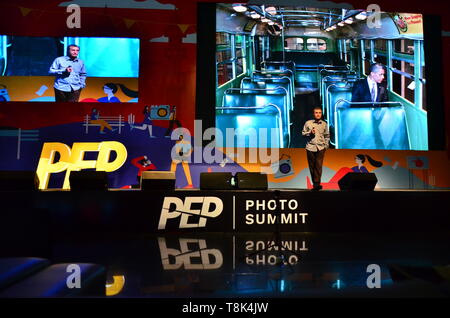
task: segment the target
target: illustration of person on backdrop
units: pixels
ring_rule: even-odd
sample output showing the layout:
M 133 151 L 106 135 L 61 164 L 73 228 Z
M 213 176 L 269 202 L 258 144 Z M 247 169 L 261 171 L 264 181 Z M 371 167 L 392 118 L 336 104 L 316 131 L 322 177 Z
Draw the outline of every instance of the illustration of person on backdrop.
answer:
M 56 58 L 50 67 L 49 72 L 50 74 L 55 75 L 55 81 L 54 85 L 55 99 L 56 102 L 78 102 L 82 90 L 86 85 L 86 75 L 87 75 L 84 63 L 81 59 L 78 58 L 80 48 L 76 45 L 72 44 L 67 47 L 67 55 Z
M 98 124 L 101 126 L 100 129 L 100 134 L 105 134 L 104 129 L 106 128 L 110 130 L 112 132 L 118 129 L 113 129 L 105 120 L 101 119 L 100 118 L 100 112 L 95 108 L 93 108 L 91 114 L 91 118 L 90 123 L 93 124 Z
M 179 163 L 181 163 L 188 183 L 184 188 L 186 189 L 193 188 L 192 179 L 189 167 L 189 162 L 188 160 L 192 152 L 192 146 L 190 142 L 184 139 L 184 135 L 180 135 L 178 140 L 176 142 L 175 147 L 175 151 L 172 155 L 172 160 L 171 167 L 170 171 L 175 172 Z
M 321 184 L 322 168 L 326 148 L 327 150 L 329 146 L 330 135 L 327 123 L 322 118 L 322 111 L 321 107 L 314 107 L 313 112 L 314 120 L 307 120 L 302 131 L 302 135 L 308 137 L 308 141 L 306 145 L 306 149 L 308 164 L 313 184 L 313 190 L 321 190 L 322 188 Z
M 138 92 L 130 89 L 124 85 L 119 83 L 106 83 L 103 88 L 104 93 L 108 96 L 99 98 L 97 102 L 120 102 L 120 100 L 113 94 L 117 93 L 119 87 L 125 95 L 131 98 L 137 98 L 138 96 Z
M 351 168 L 353 172 L 362 173 L 367 173 L 369 172 L 365 166 L 363 165 L 366 159 L 366 158 L 373 167 L 379 167 L 383 166 L 383 163 L 375 160 L 368 155 L 358 154 L 355 157 L 355 161 L 357 165 Z
M 137 157 L 131 160 L 131 163 L 139 169 L 138 172 L 137 177 L 139 182 L 143 171 L 156 170 L 156 166 L 149 160 L 147 156 L 139 156 L 141 157 Z
M 152 121 L 150 115 L 151 115 L 150 108 L 149 106 L 145 106 L 143 110 L 144 118 L 144 119 L 141 126 L 137 126 L 133 124 L 130 124 L 130 130 L 132 130 L 135 128 L 140 130 L 144 130 L 148 129 L 150 139 L 151 138 L 156 138 L 156 136 L 153 136 L 152 131 Z
M 3 102 L 10 101 L 10 98 L 8 94 L 7 88 L 8 87 L 0 83 L 0 102 Z
M 182 127 L 182 126 L 179 120 L 176 119 L 176 106 L 173 106 L 173 108 L 171 111 L 169 119 L 169 126 L 166 131 L 165 133 L 165 137 L 168 138 L 170 138 L 171 130 L 172 132 L 175 124 L 176 124 L 178 128 Z
M 357 165 L 351 168 L 347 167 L 342 167 L 325 183 L 321 183 L 324 189 L 339 189 L 339 183 L 338 185 L 339 180 L 345 176 L 346 174 L 354 172 L 359 173 L 369 173 L 368 169 L 363 165 L 367 159 L 371 166 L 378 168 L 383 166 L 383 163 L 374 159 L 368 155 L 357 154 L 354 158 Z M 307 183 L 308 189 L 312 187 L 307 176 Z

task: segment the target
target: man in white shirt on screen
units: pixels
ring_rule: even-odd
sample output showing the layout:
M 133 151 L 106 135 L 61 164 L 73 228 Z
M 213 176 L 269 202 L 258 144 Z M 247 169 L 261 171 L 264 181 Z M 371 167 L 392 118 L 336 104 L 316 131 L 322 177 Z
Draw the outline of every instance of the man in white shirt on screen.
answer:
M 78 56 L 80 49 L 77 45 L 72 44 L 67 47 L 67 55 L 56 58 L 49 69 L 49 73 L 56 76 L 54 85 L 55 97 L 55 102 L 78 102 L 81 91 L 86 85 L 86 71 L 84 63 Z

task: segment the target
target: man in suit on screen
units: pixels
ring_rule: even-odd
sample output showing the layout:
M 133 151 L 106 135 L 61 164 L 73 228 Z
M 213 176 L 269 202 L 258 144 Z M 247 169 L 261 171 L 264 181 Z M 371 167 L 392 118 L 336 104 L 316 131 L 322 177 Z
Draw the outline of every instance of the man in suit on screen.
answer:
M 381 84 L 385 77 L 385 69 L 382 63 L 375 63 L 370 66 L 370 73 L 366 79 L 359 80 L 354 84 L 352 92 L 352 102 L 384 102 L 388 101 L 388 98 L 386 88 Z

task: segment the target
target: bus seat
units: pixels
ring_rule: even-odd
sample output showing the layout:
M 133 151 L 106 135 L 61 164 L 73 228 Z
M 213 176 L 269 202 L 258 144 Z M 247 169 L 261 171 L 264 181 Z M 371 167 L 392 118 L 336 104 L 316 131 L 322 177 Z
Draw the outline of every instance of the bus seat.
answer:
M 250 89 L 266 89 L 266 82 L 263 80 L 254 81 L 250 78 L 243 78 L 241 82 L 241 92 L 244 93 L 250 93 L 253 91 Z
M 293 72 L 290 70 L 285 70 L 283 71 L 255 71 L 252 73 L 252 77 L 254 80 L 265 79 L 278 79 L 286 77 L 290 79 L 292 90 L 293 92 L 295 89 L 295 78 Z
M 326 82 L 331 82 L 330 84 L 338 82 L 347 81 L 353 81 L 359 77 L 355 72 L 347 69 L 329 69 L 326 68 L 319 70 L 318 76 L 320 93 L 322 97 L 325 96 Z
M 294 103 L 293 96 L 291 89 L 290 82 L 282 83 L 275 81 L 269 81 L 267 82 L 266 83 L 266 88 L 270 90 L 268 90 L 268 94 L 272 94 L 275 92 L 279 92 L 278 88 L 280 87 L 285 89 L 287 96 L 286 95 L 287 101 L 288 109 L 293 111 L 294 107 Z
M 281 87 L 285 89 L 287 93 L 287 98 L 289 106 L 289 109 L 293 110 L 294 106 L 294 92 L 292 91 L 291 80 L 287 77 L 283 77 L 279 78 L 261 78 L 257 80 L 253 80 L 250 78 L 244 78 L 241 82 L 241 88 L 258 89 L 268 89 L 267 94 L 279 93 L 280 91 L 276 88 Z M 243 93 L 252 92 L 249 90 L 242 90 Z
M 230 139 L 227 139 L 226 132 L 226 128 L 234 128 L 237 132 L 231 137 L 235 147 L 257 147 L 282 148 L 287 146 L 286 141 L 283 137 L 282 119 L 279 112 L 272 107 L 264 107 L 258 111 L 245 109 L 233 109 L 232 112 L 224 113 L 220 111 L 216 111 L 216 127 L 223 133 L 222 138 L 216 136 L 216 146 L 221 147 L 230 146 Z M 267 139 L 263 135 L 259 136 L 259 130 L 250 130 L 253 128 L 266 128 Z M 249 136 L 253 135 L 257 138 L 250 141 Z
M 317 81 L 318 83 L 317 74 L 317 69 L 315 68 L 311 68 L 307 66 L 305 67 L 301 66 L 297 68 L 296 73 L 296 81 L 297 87 L 302 88 L 312 89 L 317 88 Z
M 404 107 L 401 103 L 396 103 L 392 102 L 375 104 L 376 107 L 359 107 L 349 102 L 343 103 L 337 102 L 336 109 L 336 125 L 336 149 L 372 149 L 395 150 L 410 150 L 410 145 L 405 112 Z
M 325 83 L 324 88 L 326 85 L 325 94 L 322 103 L 323 107 L 323 111 L 324 115 L 328 122 L 330 126 L 335 127 L 334 119 L 335 105 L 338 100 L 342 99 L 347 100 L 351 100 L 353 84 L 353 82 L 345 82 L 341 81 L 327 85 Z
M 263 61 L 261 64 L 262 69 L 271 70 L 290 70 L 295 78 L 295 63 L 292 61 L 281 61 L 272 60 L 268 61 Z
M 256 93 L 241 93 L 239 89 L 229 89 L 224 92 L 222 107 L 246 107 L 257 106 L 261 107 L 270 104 L 276 105 L 280 109 L 281 113 L 282 122 L 283 130 L 283 134 L 285 139 L 290 140 L 290 105 L 288 104 L 286 91 L 282 89 L 283 93 L 277 93 L 269 94 L 260 92 Z

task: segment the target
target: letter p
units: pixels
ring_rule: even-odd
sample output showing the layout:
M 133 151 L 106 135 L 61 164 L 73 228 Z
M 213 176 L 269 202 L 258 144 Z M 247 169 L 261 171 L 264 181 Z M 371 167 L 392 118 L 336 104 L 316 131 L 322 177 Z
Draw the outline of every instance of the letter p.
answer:
M 182 213 L 177 211 L 183 211 L 184 205 L 183 201 L 180 199 L 176 197 L 165 197 L 162 208 L 159 222 L 158 227 L 159 230 L 164 229 L 166 228 L 166 224 L 168 219 L 171 219 L 178 218 L 181 214 Z M 175 206 L 175 210 L 174 208 L 171 212 L 170 208 L 173 203 Z

